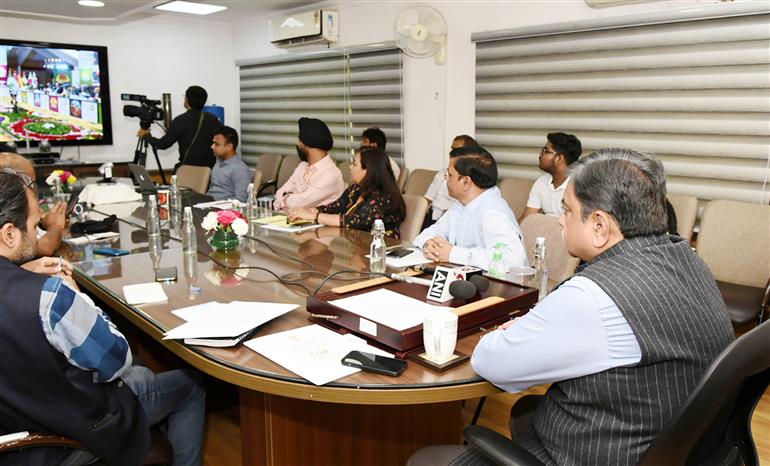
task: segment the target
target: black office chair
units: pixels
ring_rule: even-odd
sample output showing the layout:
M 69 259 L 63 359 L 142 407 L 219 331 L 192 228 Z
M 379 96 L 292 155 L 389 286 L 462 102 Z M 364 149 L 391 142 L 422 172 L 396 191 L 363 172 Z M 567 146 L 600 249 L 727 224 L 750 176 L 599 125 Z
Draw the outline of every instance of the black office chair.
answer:
M 752 412 L 770 383 L 770 322 L 766 322 L 739 338 L 725 349 L 706 371 L 701 380 L 673 418 L 656 437 L 639 462 L 637 466 L 673 466 L 709 464 L 728 466 L 736 465 L 759 466 L 759 460 L 750 429 Z M 466 440 L 491 463 L 512 466 L 544 466 L 539 460 L 516 443 L 515 439 L 531 429 L 531 417 L 541 397 L 536 395 L 528 395 L 520 399 L 511 409 L 511 430 L 514 441 L 485 427 L 471 426 L 464 430 Z M 435 446 L 420 450 L 413 455 L 408 464 L 414 466 L 448 464 L 446 460 L 442 463 L 434 461 L 449 451 L 457 453 L 457 446 Z
M 6 464 L 4 458 L 18 452 L 35 448 L 60 448 L 70 450 L 88 450 L 85 446 L 74 440 L 56 435 L 30 432 L 28 436 L 19 439 L 0 442 L 0 464 Z M 172 463 L 173 455 L 173 450 L 164 433 L 157 427 L 151 428 L 151 446 L 143 465 L 167 465 Z M 98 460 L 94 463 L 90 463 L 90 466 L 101 466 L 106 464 Z M 43 457 L 36 457 L 35 461 L 46 461 Z

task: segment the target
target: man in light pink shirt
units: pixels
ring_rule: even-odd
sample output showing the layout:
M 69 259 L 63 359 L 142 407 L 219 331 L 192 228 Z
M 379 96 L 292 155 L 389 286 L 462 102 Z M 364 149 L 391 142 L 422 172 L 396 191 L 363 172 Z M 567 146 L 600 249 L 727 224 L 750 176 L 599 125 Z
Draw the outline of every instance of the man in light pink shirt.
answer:
M 274 204 L 276 210 L 304 207 L 315 207 L 328 204 L 338 199 L 344 191 L 344 183 L 341 172 L 328 154 L 333 145 L 333 140 L 329 129 L 323 121 L 316 119 L 303 117 L 298 120 L 299 134 L 297 145 L 297 152 L 301 161 L 288 180 L 276 193 Z

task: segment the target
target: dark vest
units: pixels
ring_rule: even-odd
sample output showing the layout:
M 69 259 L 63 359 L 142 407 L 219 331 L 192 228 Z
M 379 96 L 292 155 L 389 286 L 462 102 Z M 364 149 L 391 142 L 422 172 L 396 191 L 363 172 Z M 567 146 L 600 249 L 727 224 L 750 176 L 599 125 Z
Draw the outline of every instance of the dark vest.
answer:
M 0 435 L 25 430 L 53 433 L 74 439 L 86 445 L 90 451 L 109 464 L 122 465 L 138 465 L 145 459 L 150 443 L 149 427 L 138 399 L 127 385 L 119 380 L 109 383 L 93 383 L 91 373 L 71 365 L 62 354 L 48 344 L 39 317 L 40 294 L 47 277 L 29 272 L 0 257 L 0 366 Z M 63 450 L 31 449 L 18 458 L 17 464 L 59 464 L 51 458 L 62 458 Z M 0 462 L 4 464 L 10 457 L 3 456 Z
M 577 275 L 593 280 L 614 301 L 628 322 L 641 348 L 641 360 L 637 365 L 610 369 L 599 373 L 555 383 L 549 389 L 535 416 L 534 427 L 540 445 L 525 446 L 547 464 L 570 465 L 634 465 L 697 384 L 706 368 L 735 337 L 724 303 L 708 268 L 693 252 L 687 242 L 677 237 L 649 236 L 623 240 L 578 270 Z

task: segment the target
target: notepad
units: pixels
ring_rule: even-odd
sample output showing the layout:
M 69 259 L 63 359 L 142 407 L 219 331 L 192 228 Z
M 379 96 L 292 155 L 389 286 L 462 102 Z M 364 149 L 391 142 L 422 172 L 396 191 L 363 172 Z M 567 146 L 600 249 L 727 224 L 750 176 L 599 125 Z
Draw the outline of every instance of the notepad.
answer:
M 162 285 L 156 282 L 148 283 L 123 286 L 123 291 L 126 302 L 130 305 L 139 304 L 149 304 L 153 303 L 164 302 L 168 300 L 168 298 L 163 289 Z
M 261 225 L 261 228 L 274 231 L 278 231 L 282 232 L 293 233 L 315 229 L 320 228 L 324 225 L 314 223 L 301 225 L 294 225 L 290 224 L 286 221 L 284 221 L 283 224 L 277 223 L 273 223 L 269 224 Z

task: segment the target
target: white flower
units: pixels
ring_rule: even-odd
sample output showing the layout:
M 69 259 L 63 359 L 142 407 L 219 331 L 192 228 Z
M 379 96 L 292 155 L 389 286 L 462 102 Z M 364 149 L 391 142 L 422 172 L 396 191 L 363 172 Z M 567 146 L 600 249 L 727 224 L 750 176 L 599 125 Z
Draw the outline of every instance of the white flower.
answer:
M 209 231 L 215 229 L 219 225 L 216 212 L 211 211 L 207 214 L 202 221 L 201 226 L 204 230 Z
M 232 230 L 237 234 L 235 235 L 241 236 L 245 235 L 248 231 L 249 227 L 245 220 L 240 218 L 236 218 L 231 225 Z
M 52 186 L 56 183 L 56 179 L 58 179 L 58 176 L 52 173 L 46 178 L 46 184 L 50 186 Z

